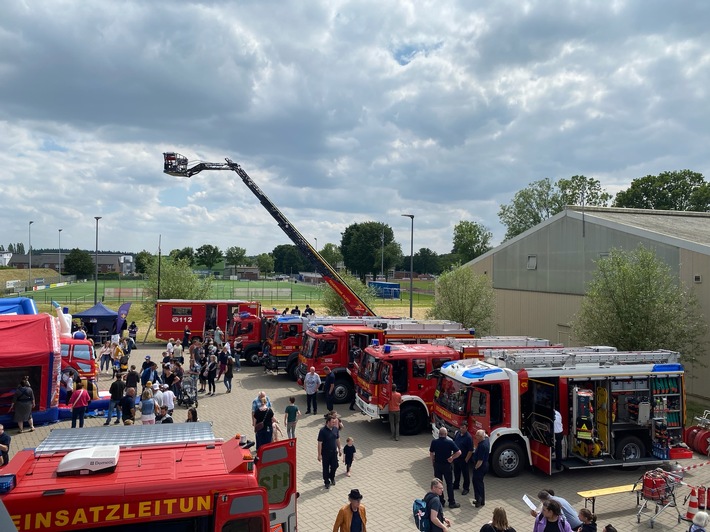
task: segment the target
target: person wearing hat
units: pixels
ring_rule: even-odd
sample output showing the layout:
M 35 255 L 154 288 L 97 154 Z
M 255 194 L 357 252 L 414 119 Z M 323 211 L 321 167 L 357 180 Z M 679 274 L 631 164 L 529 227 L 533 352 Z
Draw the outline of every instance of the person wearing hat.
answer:
M 352 489 L 348 495 L 349 503 L 341 508 L 338 513 L 333 528 L 333 532 L 366 532 L 366 508 L 360 503 L 363 497 L 358 489 Z
M 164 403 L 164 395 L 161 386 L 161 384 L 157 383 L 153 383 L 152 388 L 153 398 L 158 407 L 161 407 Z
M 151 358 L 148 354 L 145 358 L 141 368 L 141 371 L 143 371 L 149 367 L 150 367 L 151 363 Z

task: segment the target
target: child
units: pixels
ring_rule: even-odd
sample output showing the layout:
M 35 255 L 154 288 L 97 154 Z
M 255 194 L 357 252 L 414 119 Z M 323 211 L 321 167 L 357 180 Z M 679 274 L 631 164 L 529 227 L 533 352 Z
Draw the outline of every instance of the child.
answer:
M 582 524 L 577 530 L 576 532 L 597 532 L 596 515 L 592 513 L 588 508 L 584 508 L 579 511 L 578 516 Z
M 286 426 L 287 431 L 287 435 L 289 439 L 295 438 L 295 430 L 298 418 L 301 415 L 298 406 L 295 405 L 295 395 L 288 398 L 290 404 L 285 408 L 284 422 Z
M 346 476 L 349 477 L 351 476 L 350 470 L 354 459 L 354 455 L 356 451 L 354 444 L 354 440 L 351 436 L 346 439 L 346 444 L 343 450 L 344 462 L 346 466 Z

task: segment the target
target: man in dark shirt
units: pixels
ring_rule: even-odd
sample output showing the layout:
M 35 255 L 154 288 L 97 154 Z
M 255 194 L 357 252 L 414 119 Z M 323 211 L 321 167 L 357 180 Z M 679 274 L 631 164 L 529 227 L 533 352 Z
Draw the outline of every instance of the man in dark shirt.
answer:
M 462 495 L 466 495 L 469 493 L 470 481 L 470 467 L 469 462 L 473 452 L 473 439 L 471 435 L 468 431 L 468 425 L 466 421 L 463 421 L 460 428 L 454 435 L 454 443 L 458 446 L 461 451 L 461 455 L 454 461 L 454 490 L 459 489 L 461 477 L 463 476 L 463 485 Z
M 484 477 L 488 470 L 489 464 L 490 445 L 489 440 L 484 430 L 478 430 L 475 435 L 474 441 L 475 449 L 472 456 L 473 467 L 472 478 L 475 499 L 474 504 L 476 508 L 481 507 L 485 505 L 485 496 Z
M 104 425 L 109 425 L 114 411 L 116 412 L 116 419 L 114 424 L 119 424 L 121 419 L 121 412 L 119 404 L 124 394 L 126 386 L 125 382 L 123 380 L 122 374 L 117 373 L 116 378 L 112 383 L 109 390 L 110 394 L 110 399 L 107 417 L 107 419 Z
M 338 439 L 336 434 L 332 429 L 338 422 L 337 418 L 333 417 L 327 417 L 325 426 L 320 429 L 318 436 L 318 460 L 322 465 L 322 471 L 325 488 L 329 490 L 330 484 L 335 485 L 335 475 L 338 465 Z
M 11 437 L 4 430 L 4 426 L 0 424 L 0 467 L 7 465 L 9 458 L 9 450 L 11 441 Z
M 436 478 L 431 481 L 431 491 L 425 496 L 424 500 L 426 504 L 426 509 L 429 513 L 429 517 L 431 525 L 429 530 L 432 532 L 444 532 L 451 524 L 449 519 L 445 518 L 443 512 L 443 505 L 440 498 L 443 496 L 444 488 L 442 481 L 438 478 Z
M 324 370 L 326 374 L 323 386 L 324 386 L 323 390 L 324 389 L 326 401 L 326 406 L 328 411 L 332 411 L 334 409 L 335 389 L 335 375 L 329 367 L 325 365 Z
M 125 382 L 126 384 L 126 388 L 132 388 L 137 389 L 138 385 L 140 381 L 140 375 L 137 371 L 135 365 L 131 365 L 129 372 L 126 374 L 126 378 Z
M 432 440 L 429 451 L 434 469 L 434 476 L 446 482 L 446 489 L 449 500 L 449 508 L 460 508 L 460 504 L 455 501 L 453 485 L 453 481 L 452 462 L 461 455 L 461 451 L 454 442 L 448 436 L 448 430 L 444 427 L 439 428 L 439 437 Z M 446 501 L 442 491 L 440 498 L 442 505 L 445 505 Z
M 126 395 L 122 398 L 120 402 L 122 413 L 123 421 L 124 425 L 130 425 L 134 424 L 135 420 L 135 396 L 136 392 L 135 388 L 126 388 Z
M 174 423 L 174 421 L 170 414 L 168 413 L 168 409 L 166 405 L 160 406 L 160 412 L 159 416 L 156 416 L 156 424 Z

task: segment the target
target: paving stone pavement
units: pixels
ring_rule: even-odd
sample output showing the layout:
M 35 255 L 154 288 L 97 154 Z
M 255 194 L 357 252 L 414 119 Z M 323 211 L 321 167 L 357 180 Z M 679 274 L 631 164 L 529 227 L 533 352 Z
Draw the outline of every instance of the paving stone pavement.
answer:
M 320 398 L 318 415 L 303 416 L 297 426 L 298 453 L 297 476 L 300 495 L 298 510 L 299 532 L 320 532 L 331 529 L 338 509 L 347 502 L 347 493 L 354 487 L 361 491 L 368 516 L 368 531 L 375 532 L 386 530 L 415 530 L 411 512 L 412 501 L 426 494 L 433 473 L 428 453 L 430 434 L 422 434 L 393 441 L 389 437 L 389 427 L 348 409 L 348 405 L 335 405 L 345 425 L 340 437 L 353 436 L 357 450 L 351 476 L 346 478 L 343 464 L 338 470 L 337 485 L 324 490 L 317 455 L 317 433 L 323 423 L 324 401 Z M 577 472 L 566 471 L 550 477 L 529 470 L 514 479 L 500 479 L 491 474 L 486 477 L 486 507 L 476 510 L 470 503 L 472 495 L 463 496 L 456 492 L 461 508 L 444 511 L 452 523 L 452 530 L 478 531 L 491 517 L 493 509 L 498 506 L 505 508 L 511 525 L 521 532 L 532 530 L 533 520 L 521 499 L 524 493 L 532 497 L 541 489 L 552 488 L 579 510 L 585 502 L 577 495 L 578 491 L 635 483 L 643 473 L 643 469 L 632 471 L 611 468 Z M 296 405 L 305 413 L 305 393 L 284 375 L 263 374 L 263 369 L 243 366 L 241 372 L 235 374 L 232 394 L 226 394 L 223 383 L 217 383 L 218 394 L 213 397 L 200 396 L 198 409 L 200 420 L 212 422 L 216 436 L 227 439 L 238 433 L 251 433 L 250 404 L 260 389 L 266 391 L 283 426 L 283 413 L 291 394 L 297 397 Z M 636 496 L 630 493 L 599 498 L 595 503 L 600 529 L 609 522 L 620 531 L 649 530 L 649 520 L 656 508 L 649 503 L 650 509 L 637 524 Z M 36 447 L 53 428 L 69 428 L 69 422 L 64 421 L 52 426 L 39 427 L 32 433 L 17 434 L 16 428 L 8 431 L 13 436 L 11 455 L 19 449 Z M 678 525 L 674 508 L 667 508 L 655 521 L 654 530 L 686 531 L 689 526 L 685 521 Z M 685 474 L 685 482 L 694 485 L 710 485 L 710 465 L 691 470 Z M 162 346 L 142 346 L 131 354 L 131 363 L 139 367 L 146 354 L 160 361 Z M 690 489 L 680 485 L 675 492 L 681 513 L 685 517 L 686 506 L 683 502 Z M 708 458 L 696 455 L 694 459 L 680 461 L 683 466 L 704 463 Z M 176 422 L 184 422 L 186 409 L 178 406 L 174 415 Z M 86 426 L 100 426 L 106 418 L 87 418 Z M 100 389 L 107 389 L 112 379 L 104 374 L 100 380 Z

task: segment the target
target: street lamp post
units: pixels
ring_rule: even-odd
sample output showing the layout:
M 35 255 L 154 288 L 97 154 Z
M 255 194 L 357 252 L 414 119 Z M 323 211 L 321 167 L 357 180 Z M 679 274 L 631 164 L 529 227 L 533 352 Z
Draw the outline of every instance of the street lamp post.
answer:
M 59 231 L 58 232 L 58 262 L 59 282 L 61 283 L 61 235 L 62 230 L 61 228 L 57 230 Z
M 384 233 L 384 229 L 382 230 L 381 239 L 381 274 L 382 280 L 385 280 L 384 275 L 384 242 L 385 238 Z
M 29 263 L 28 286 L 28 290 L 32 290 L 32 257 L 31 234 L 31 226 L 35 221 L 29 221 L 28 228 L 28 233 L 29 255 Z
M 99 220 L 103 217 L 95 216 L 96 223 L 95 236 L 95 268 L 94 285 L 95 283 L 94 292 L 94 305 L 96 305 L 98 300 L 97 299 L 98 287 L 97 283 L 98 279 L 98 250 Z
M 414 317 L 413 316 L 413 232 L 414 214 L 402 214 L 402 216 L 411 218 L 411 229 L 410 252 L 410 308 L 410 318 Z

